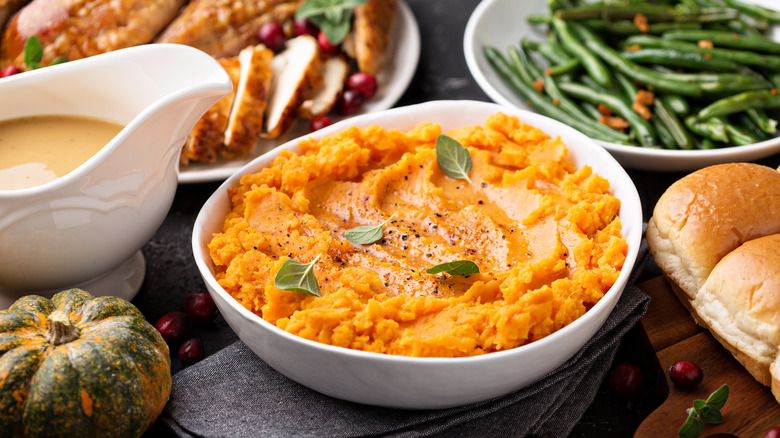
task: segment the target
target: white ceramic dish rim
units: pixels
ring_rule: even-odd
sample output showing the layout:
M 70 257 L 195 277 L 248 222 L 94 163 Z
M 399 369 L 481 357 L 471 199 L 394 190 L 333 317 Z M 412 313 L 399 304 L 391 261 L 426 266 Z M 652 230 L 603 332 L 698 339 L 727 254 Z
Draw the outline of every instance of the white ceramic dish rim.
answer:
M 754 144 L 709 150 L 674 150 L 645 148 L 638 146 L 624 145 L 596 140 L 596 142 L 615 155 L 620 162 L 631 167 L 650 170 L 671 171 L 690 170 L 708 165 L 734 161 L 760 159 L 780 151 L 780 135 Z M 480 88 L 495 102 L 524 109 L 534 110 L 523 104 L 522 98 L 511 93 L 508 86 L 495 84 L 500 78 L 489 70 L 489 66 L 481 52 L 477 37 L 479 29 L 486 26 L 487 16 L 506 4 L 516 5 L 515 0 L 483 0 L 475 9 L 467 23 L 464 35 L 464 54 L 468 68 Z M 760 0 L 743 0 L 747 3 L 753 3 L 777 9 L 779 5 Z M 518 43 L 524 35 L 520 32 L 512 35 Z M 510 93 L 510 98 L 502 89 Z M 496 47 L 503 51 L 504 47 Z
M 251 161 L 223 183 L 209 198 L 197 216 L 193 233 L 192 246 L 196 265 L 211 288 L 222 296 L 230 306 L 244 318 L 274 332 L 288 341 L 326 352 L 355 357 L 399 363 L 452 364 L 472 364 L 525 354 L 531 355 L 543 351 L 550 344 L 562 341 L 571 333 L 577 331 L 585 322 L 588 312 L 567 326 L 537 341 L 508 350 L 477 356 L 459 358 L 421 357 L 410 357 L 368 352 L 329 345 L 306 339 L 287 332 L 271 324 L 241 305 L 219 285 L 206 261 L 210 259 L 205 248 L 206 231 L 201 226 L 207 215 L 226 193 L 227 188 L 237 185 L 244 174 L 255 172 L 267 165 L 282 150 L 296 150 L 299 139 L 295 139 Z M 629 191 L 633 199 L 622 199 L 621 216 L 624 228 L 629 247 L 624 267 L 615 284 L 589 312 L 593 313 L 606 306 L 610 306 L 605 319 L 614 307 L 627 284 L 631 271 L 637 260 L 642 234 L 642 212 L 638 194 L 631 180 L 622 168 L 615 161 L 614 165 L 625 174 L 625 181 L 610 181 L 611 187 L 619 183 L 627 183 L 631 186 L 621 188 Z M 350 126 L 365 126 L 380 122 L 384 117 L 404 111 L 433 110 L 450 105 L 460 105 L 483 106 L 512 115 L 521 115 L 525 120 L 550 119 L 544 116 L 524 110 L 492 103 L 469 101 L 434 101 L 360 116 L 356 118 L 343 121 L 309 135 L 318 138 L 344 129 Z M 615 160 L 608 153 L 595 145 L 592 152 L 601 160 Z M 555 120 L 561 129 L 572 131 L 592 144 L 592 140 Z M 579 345 L 573 354 L 583 346 Z
M 389 66 L 380 74 L 378 78 L 383 89 L 373 98 L 367 101 L 358 115 L 390 109 L 402 96 L 411 82 L 419 62 L 420 50 L 420 32 L 415 16 L 404 0 L 399 0 L 397 26 L 393 33 L 397 36 L 393 43 L 395 45 Z M 248 159 L 221 161 L 213 163 L 194 163 L 179 168 L 179 184 L 186 184 L 219 181 L 227 178 L 244 165 L 263 153 L 256 153 Z M 276 146 L 292 139 L 293 135 L 298 136 L 306 134 L 307 125 L 302 120 L 298 120 L 293 126 L 292 131 L 280 139 Z M 266 147 L 275 140 L 261 140 Z

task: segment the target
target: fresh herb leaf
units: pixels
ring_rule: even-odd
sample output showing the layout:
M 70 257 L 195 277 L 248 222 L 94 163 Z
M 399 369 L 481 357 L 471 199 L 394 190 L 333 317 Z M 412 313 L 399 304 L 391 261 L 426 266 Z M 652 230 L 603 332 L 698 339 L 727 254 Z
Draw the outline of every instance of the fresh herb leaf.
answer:
M 689 415 L 688 415 L 687 419 L 678 432 L 678 437 L 683 438 L 693 438 L 698 436 L 702 432 L 703 428 L 703 424 L 700 419 L 696 415 L 695 410 L 692 408 L 688 410 Z
M 436 150 L 437 162 L 442 172 L 449 177 L 455 179 L 465 179 L 471 184 L 468 174 L 472 167 L 472 161 L 470 156 L 468 150 L 455 140 L 445 135 L 439 135 L 436 142 Z
M 709 404 L 719 409 L 722 409 L 726 402 L 728 398 L 729 394 L 729 388 L 727 384 L 725 384 L 711 394 L 706 401 Z
M 717 424 L 721 423 L 723 420 L 720 410 L 725 404 L 729 394 L 729 386 L 725 384 L 710 395 L 707 400 L 694 400 L 693 407 L 687 409 L 688 417 L 678 432 L 679 438 L 693 438 L 697 436 L 702 432 L 704 423 Z
M 59 64 L 68 62 L 69 60 L 68 58 L 64 56 L 62 56 L 55 58 L 49 65 L 51 66 Z
M 355 7 L 365 4 L 367 0 L 307 0 L 296 12 L 295 18 L 299 19 L 306 18 L 320 28 L 331 43 L 337 45 L 341 43 L 349 32 L 351 25 L 353 11 Z
M 367 225 L 355 227 L 346 231 L 345 234 L 345 238 L 349 241 L 356 244 L 371 244 L 381 239 L 383 235 L 383 226 L 389 222 L 395 215 L 395 212 L 386 220 L 378 225 Z
M 719 408 L 705 402 L 704 402 L 703 406 L 696 410 L 699 417 L 703 422 L 711 424 L 719 424 L 723 421 L 721 412 L 720 412 Z
M 304 264 L 291 259 L 286 260 L 282 265 L 275 277 L 275 287 L 284 290 L 289 290 L 320 297 L 321 295 L 318 283 L 313 271 L 314 266 L 322 254 L 315 257 L 310 263 Z
M 26 65 L 32 69 L 36 69 L 41 67 L 40 63 L 43 57 L 43 50 L 40 42 L 36 35 L 32 35 L 26 40 L 24 48 L 24 61 Z
M 451 275 L 467 275 L 476 273 L 480 273 L 479 268 L 474 262 L 467 260 L 459 260 L 455 261 L 438 264 L 426 270 L 426 273 L 430 274 L 447 273 Z

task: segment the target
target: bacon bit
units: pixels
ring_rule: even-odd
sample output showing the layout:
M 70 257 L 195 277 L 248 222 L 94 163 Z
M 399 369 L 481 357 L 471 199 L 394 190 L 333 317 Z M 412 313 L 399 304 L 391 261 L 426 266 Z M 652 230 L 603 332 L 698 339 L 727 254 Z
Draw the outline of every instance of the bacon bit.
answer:
M 636 14 L 633 20 L 633 24 L 636 26 L 639 31 L 643 33 L 647 33 L 649 30 L 649 26 L 647 20 L 647 19 L 643 14 L 639 13 L 640 14 Z
M 643 104 L 639 102 L 636 101 L 632 103 L 632 109 L 643 118 L 643 119 L 648 120 L 652 117 L 652 114 L 647 107 Z
M 552 72 L 551 68 L 547 68 L 544 73 L 546 77 L 547 76 L 551 76 L 551 72 Z
M 606 115 L 606 116 L 610 116 L 612 115 L 612 111 L 605 105 L 603 104 L 599 104 L 597 108 L 600 113 Z
M 736 40 L 740 40 L 740 35 L 736 33 L 732 33 L 732 37 Z
M 712 59 L 712 54 L 708 53 L 704 54 L 705 59 Z
M 641 45 L 637 44 L 632 44 L 632 45 L 625 47 L 624 51 L 637 51 L 642 49 Z
M 646 105 L 652 105 L 654 102 L 654 93 L 641 89 L 639 89 L 635 97 L 634 101 Z
M 626 120 L 621 117 L 615 116 L 610 116 L 604 115 L 599 118 L 598 121 L 603 124 L 613 129 L 621 130 L 626 129 L 630 126 Z
M 711 40 L 699 40 L 697 46 L 698 44 L 698 47 L 706 49 L 712 49 L 714 46 Z
M 559 106 L 560 100 L 558 98 L 554 98 L 553 100 L 553 104 L 557 106 L 558 104 Z
M 778 89 L 776 88 L 772 88 L 774 89 L 771 89 L 770 93 L 773 95 L 777 95 L 778 93 Z
M 540 94 L 541 93 L 544 91 L 544 80 L 540 78 L 534 81 L 532 85 L 533 85 L 533 88 L 537 90 Z

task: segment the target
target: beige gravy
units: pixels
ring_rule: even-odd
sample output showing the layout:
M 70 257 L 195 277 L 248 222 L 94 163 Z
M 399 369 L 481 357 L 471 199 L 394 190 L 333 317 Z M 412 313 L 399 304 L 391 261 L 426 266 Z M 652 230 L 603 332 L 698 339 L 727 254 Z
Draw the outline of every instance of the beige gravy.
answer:
M 27 188 L 46 183 L 67 174 L 89 159 L 111 140 L 123 128 L 120 124 L 99 119 L 76 116 L 47 115 L 26 117 L 0 121 L 0 190 L 9 190 Z

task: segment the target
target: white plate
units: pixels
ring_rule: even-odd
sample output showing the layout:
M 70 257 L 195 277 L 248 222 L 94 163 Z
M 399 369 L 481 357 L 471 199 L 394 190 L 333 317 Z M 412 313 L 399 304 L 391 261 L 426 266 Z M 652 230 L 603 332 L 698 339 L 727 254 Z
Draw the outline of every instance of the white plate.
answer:
M 359 114 L 374 112 L 390 108 L 400 99 L 411 81 L 419 61 L 420 45 L 420 37 L 418 25 L 410 8 L 403 0 L 399 0 L 397 13 L 391 41 L 391 49 L 392 53 L 387 64 L 377 78 L 380 85 L 376 95 L 365 102 Z M 287 134 L 280 138 L 271 140 L 263 139 L 258 141 L 255 151 L 245 159 L 237 160 L 219 160 L 213 163 L 192 163 L 180 168 L 179 183 L 197 183 L 224 180 L 249 161 L 290 140 L 309 133 L 308 120 L 298 120 Z M 334 123 L 342 119 L 334 116 Z
M 510 45 L 518 45 L 523 37 L 543 42 L 546 25 L 534 26 L 528 24 L 526 19 L 529 15 L 547 13 L 546 1 L 540 0 L 525 1 L 509 0 L 485 0 L 476 7 L 467 24 L 464 37 L 464 53 L 468 68 L 478 84 L 491 99 L 498 103 L 532 110 L 517 93 L 508 86 L 493 70 L 483 55 L 482 50 L 484 46 L 492 46 L 503 51 Z M 618 144 L 599 141 L 622 165 L 638 169 L 658 171 L 685 171 L 725 162 L 758 160 L 780 151 L 780 136 L 750 145 L 730 147 L 711 150 L 675 150 L 653 149 Z M 748 3 L 759 4 L 766 7 L 776 9 L 780 8 L 777 0 L 742 0 Z M 774 40 L 780 41 L 780 30 L 776 25 L 771 35 Z

